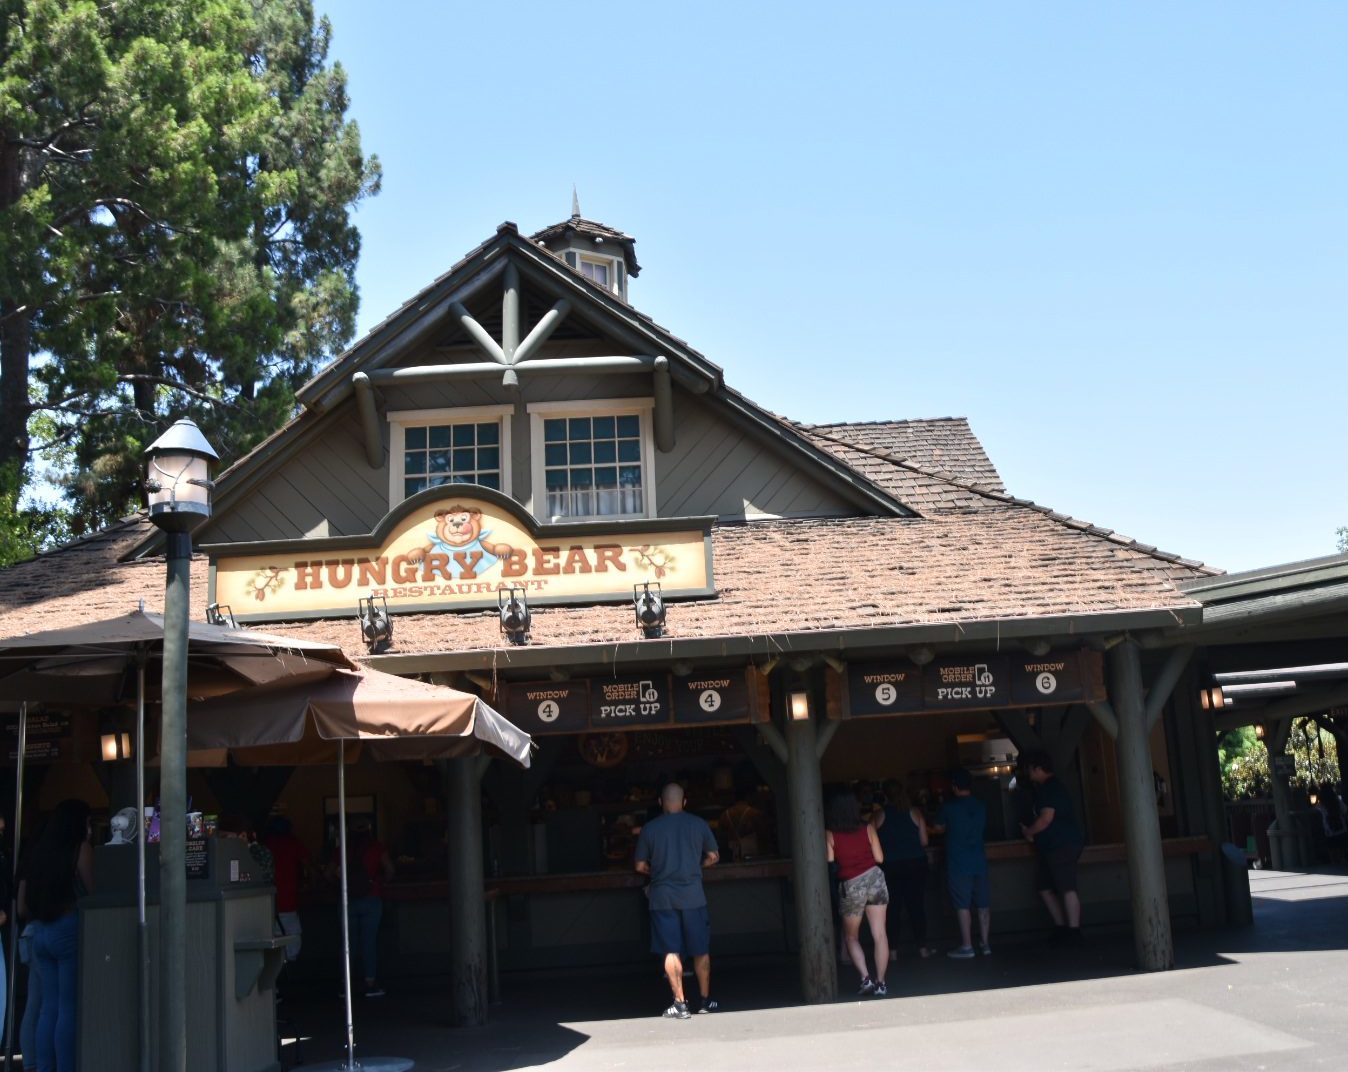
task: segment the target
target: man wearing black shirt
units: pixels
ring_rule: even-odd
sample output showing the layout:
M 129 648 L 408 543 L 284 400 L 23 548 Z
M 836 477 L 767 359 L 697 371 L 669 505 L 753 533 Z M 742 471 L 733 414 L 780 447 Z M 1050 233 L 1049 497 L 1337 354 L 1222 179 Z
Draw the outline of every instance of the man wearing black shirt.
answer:
M 1027 757 L 1026 763 L 1033 788 L 1035 815 L 1033 823 L 1021 826 L 1022 833 L 1036 848 L 1038 889 L 1055 925 L 1055 938 L 1072 942 L 1080 941 L 1081 904 L 1077 891 L 1077 863 L 1084 845 L 1084 837 L 1070 793 L 1054 773 L 1052 761 L 1046 752 L 1038 752 Z

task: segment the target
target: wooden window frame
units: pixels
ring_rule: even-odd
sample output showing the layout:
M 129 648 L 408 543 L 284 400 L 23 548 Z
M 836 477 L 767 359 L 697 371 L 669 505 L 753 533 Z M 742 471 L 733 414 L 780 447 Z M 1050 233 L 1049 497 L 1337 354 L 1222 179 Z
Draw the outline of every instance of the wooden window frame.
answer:
M 498 420 L 500 427 L 501 494 L 512 495 L 511 421 L 515 406 L 507 404 L 439 409 L 391 411 L 387 414 L 390 430 L 389 467 L 389 499 L 390 509 L 405 500 L 404 479 L 405 430 L 410 427 L 425 427 L 437 425 L 478 424 Z
M 526 406 L 530 421 L 531 468 L 536 517 L 543 522 L 586 522 L 658 517 L 655 477 L 653 426 L 654 398 L 647 397 L 593 400 L 587 402 L 559 401 L 534 403 Z M 573 515 L 554 517 L 545 513 L 547 504 L 544 428 L 544 420 L 551 418 L 617 417 L 635 415 L 640 418 L 643 513 L 625 514 Z

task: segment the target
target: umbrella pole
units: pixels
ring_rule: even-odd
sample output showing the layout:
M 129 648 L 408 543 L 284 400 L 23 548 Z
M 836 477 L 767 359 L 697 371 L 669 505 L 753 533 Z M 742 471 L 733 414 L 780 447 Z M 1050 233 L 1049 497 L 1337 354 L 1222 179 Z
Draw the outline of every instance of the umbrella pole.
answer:
M 354 1035 L 352 989 L 350 959 L 350 930 L 348 896 L 348 868 L 346 806 L 344 739 L 338 739 L 338 787 L 340 874 L 340 892 L 344 983 L 345 994 L 347 1055 L 346 1069 L 353 1070 L 358 1069 L 354 1056 Z
M 137 656 L 137 714 L 135 752 L 136 758 L 136 794 L 137 912 L 139 1009 L 138 1014 L 139 1038 L 139 1072 L 151 1072 L 150 981 L 150 966 L 146 903 L 146 825 L 144 821 L 145 803 L 145 674 L 146 656 L 143 646 Z
M 19 709 L 14 824 L 14 841 L 12 887 L 14 894 L 9 905 L 5 906 L 9 914 L 9 945 L 6 951 L 7 963 L 7 996 L 5 1020 L 5 1071 L 9 1072 L 13 1061 L 14 1047 L 14 1008 L 16 985 L 17 947 L 17 898 L 18 868 L 22 823 L 23 797 L 23 777 L 25 765 L 27 720 L 27 702 L 22 702 Z

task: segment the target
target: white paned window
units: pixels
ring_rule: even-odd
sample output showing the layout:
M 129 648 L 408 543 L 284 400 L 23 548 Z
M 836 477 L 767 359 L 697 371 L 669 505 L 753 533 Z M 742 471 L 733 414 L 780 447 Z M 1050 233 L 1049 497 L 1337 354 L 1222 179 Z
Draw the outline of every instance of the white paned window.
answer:
M 621 400 L 578 407 L 573 404 L 544 403 L 529 407 L 534 424 L 534 450 L 535 496 L 540 517 L 554 519 L 618 518 L 654 516 L 654 491 L 651 478 L 651 403 L 647 400 Z
M 427 488 L 454 483 L 474 484 L 509 494 L 509 407 L 483 407 L 457 410 L 391 414 L 391 503 L 396 503 Z

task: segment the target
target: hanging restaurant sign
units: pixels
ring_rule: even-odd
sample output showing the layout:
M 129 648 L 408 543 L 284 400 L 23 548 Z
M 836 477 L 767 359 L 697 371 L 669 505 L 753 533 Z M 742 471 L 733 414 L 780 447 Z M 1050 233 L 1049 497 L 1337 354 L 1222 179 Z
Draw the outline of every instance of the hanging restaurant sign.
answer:
M 496 607 L 498 589 L 522 587 L 530 604 L 630 602 L 634 584 L 660 583 L 665 598 L 714 595 L 711 559 L 711 518 L 630 520 L 540 525 L 512 499 L 481 487 L 460 485 L 426 489 L 401 503 L 367 536 L 206 546 L 211 555 L 210 602 L 231 606 L 236 622 L 291 620 L 353 614 L 358 599 L 371 595 L 386 598 L 390 611 L 402 613 Z
M 735 667 L 673 678 L 661 673 L 599 678 L 588 681 L 513 683 L 504 688 L 507 716 L 516 726 L 534 736 L 595 731 L 658 728 L 685 725 L 735 724 L 766 721 L 770 715 L 767 679 L 746 667 Z
M 980 655 L 966 659 L 940 659 L 920 668 L 907 661 L 850 663 L 843 673 L 829 670 L 829 715 L 834 718 L 926 713 L 948 710 L 985 709 L 1011 706 L 1044 706 L 1105 699 L 1102 659 L 1098 652 L 1076 650 L 1037 656 Z

